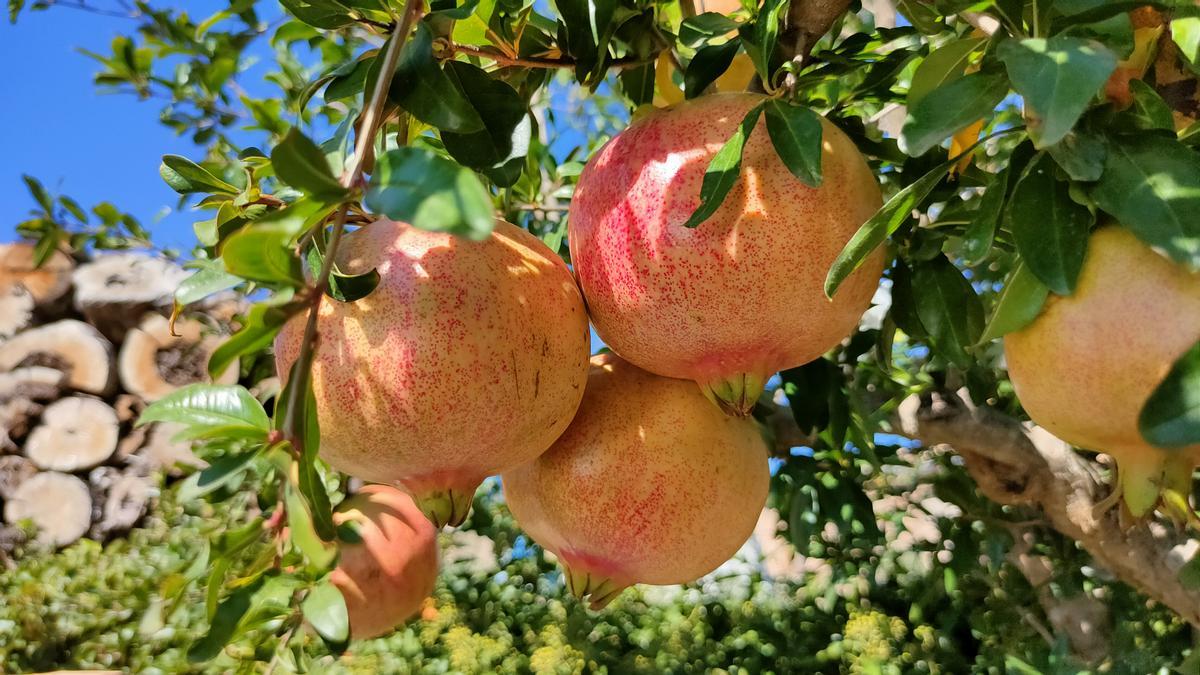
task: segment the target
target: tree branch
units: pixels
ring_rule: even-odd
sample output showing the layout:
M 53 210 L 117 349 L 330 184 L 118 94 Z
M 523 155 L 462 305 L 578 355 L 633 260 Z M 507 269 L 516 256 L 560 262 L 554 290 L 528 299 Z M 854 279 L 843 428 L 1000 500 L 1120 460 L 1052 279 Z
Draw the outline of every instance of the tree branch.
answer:
M 1124 529 L 1117 507 L 1098 514 L 1097 506 L 1111 488 L 1102 482 L 1099 466 L 1073 451 L 1069 446 L 1038 427 L 1027 426 L 992 409 L 975 407 L 954 393 L 926 394 L 905 399 L 898 412 L 902 432 L 927 444 L 951 446 L 965 461 L 965 466 L 985 496 L 1001 504 L 1029 506 L 1040 509 L 1051 527 L 1077 542 L 1116 577 L 1169 608 L 1191 624 L 1200 628 L 1200 592 L 1183 586 L 1178 577 L 1179 568 L 1187 561 L 1184 547 L 1189 543 L 1185 534 L 1156 522 L 1143 522 Z
M 797 80 L 795 73 L 807 65 L 811 50 L 819 38 L 829 31 L 832 26 L 847 10 L 851 0 L 792 0 L 788 11 L 785 30 L 779 39 L 785 55 L 795 66 L 794 71 L 787 74 L 784 83 L 784 88 L 790 92 L 794 90 Z

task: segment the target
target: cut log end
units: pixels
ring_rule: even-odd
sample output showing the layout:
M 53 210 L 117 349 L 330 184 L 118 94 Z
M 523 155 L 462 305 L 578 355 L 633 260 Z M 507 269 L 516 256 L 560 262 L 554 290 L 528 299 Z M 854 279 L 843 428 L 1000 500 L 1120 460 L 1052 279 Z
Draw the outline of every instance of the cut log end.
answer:
M 19 284 L 12 284 L 7 287 L 0 285 L 0 339 L 8 338 L 29 326 L 33 319 L 33 314 L 35 303 L 33 296 L 25 287 Z
M 89 263 L 80 266 L 73 274 L 76 309 L 105 335 L 117 342 L 123 341 L 127 331 L 137 325 L 147 311 L 171 306 L 176 288 L 189 274 L 175 263 L 168 260 L 129 253 L 104 255 Z
M 94 328 L 78 320 L 63 320 L 22 332 L 0 344 L 0 372 L 31 366 L 45 367 L 63 371 L 68 374 L 67 384 L 72 389 L 100 395 L 110 392 L 115 381 L 115 373 L 112 366 L 113 354 L 112 344 Z
M 31 520 L 37 529 L 36 542 L 48 546 L 63 547 L 83 537 L 91 525 L 92 511 L 92 499 L 87 485 L 81 480 L 71 475 L 54 472 L 41 472 L 27 479 L 17 488 L 13 496 L 5 502 L 4 514 L 6 522 L 13 524 L 26 520 Z
M 94 469 L 89 475 L 89 482 L 93 488 L 94 512 L 95 523 L 91 529 L 91 537 L 98 539 L 104 539 L 115 534 L 127 531 L 134 527 L 146 512 L 152 498 L 156 492 L 151 478 L 129 471 L 122 472 L 112 467 L 105 466 Z
M 120 353 L 118 370 L 124 388 L 148 401 L 157 400 L 187 384 L 209 381 L 207 366 L 209 358 L 221 341 L 218 336 L 204 334 L 204 325 L 193 319 L 176 320 L 174 336 L 166 318 L 158 314 L 147 314 L 138 326 L 127 334 Z M 236 363 L 225 370 L 217 382 L 229 385 L 237 381 L 238 372 Z
M 0 289 L 16 285 L 24 287 L 32 297 L 35 307 L 44 308 L 54 305 L 65 296 L 71 285 L 71 272 L 75 264 L 70 257 L 59 251 L 55 251 L 40 268 L 34 264 L 36 258 L 34 245 L 26 242 L 0 244 Z
M 136 450 L 128 460 L 129 466 L 139 468 L 145 473 L 163 472 L 172 476 L 179 476 L 193 469 L 204 467 L 208 465 L 192 452 L 190 443 L 171 440 L 181 429 L 180 425 L 168 423 L 158 423 L 151 426 L 144 444 Z
M 73 396 L 58 401 L 46 407 L 42 416 L 42 423 L 30 433 L 25 443 L 25 455 L 41 469 L 63 471 L 77 471 L 91 468 L 107 460 L 116 449 L 119 435 L 119 423 L 115 411 L 100 400 L 79 396 Z
M 38 473 L 37 467 L 26 458 L 16 455 L 0 456 L 0 499 L 13 499 L 21 485 Z

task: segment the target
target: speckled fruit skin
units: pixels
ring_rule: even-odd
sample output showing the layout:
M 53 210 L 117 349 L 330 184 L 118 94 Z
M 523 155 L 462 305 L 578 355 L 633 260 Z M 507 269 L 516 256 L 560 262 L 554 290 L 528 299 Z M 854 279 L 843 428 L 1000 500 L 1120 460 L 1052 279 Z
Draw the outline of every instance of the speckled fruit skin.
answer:
M 624 588 L 635 583 L 668 584 L 691 582 L 716 568 L 736 552 L 751 534 L 767 496 L 769 480 L 767 449 L 754 421 L 725 415 L 703 397 L 691 382 L 652 375 L 609 353 L 593 357 L 584 400 L 573 423 L 551 449 L 534 461 L 506 473 L 502 476 L 507 503 L 521 527 L 539 544 L 556 554 L 564 567 L 571 590 L 580 598 L 590 595 L 593 608 L 601 608 Z
M 422 513 L 409 495 L 398 489 L 380 485 L 368 485 L 340 505 L 334 516 L 335 524 L 356 523 L 361 542 L 341 544 L 338 564 L 329 579 L 341 591 L 346 602 L 352 639 L 367 639 L 388 633 L 421 611 L 423 602 L 433 592 L 438 572 L 437 530 Z
M 1132 514 L 1142 515 L 1156 504 L 1161 487 L 1172 487 L 1186 463 L 1185 485 L 1190 485 L 1191 468 L 1200 454 L 1200 444 L 1171 453 L 1149 445 L 1140 435 L 1137 421 L 1142 407 L 1177 359 L 1200 339 L 1200 274 L 1192 274 L 1142 243 L 1135 235 L 1120 226 L 1107 226 L 1093 232 L 1075 293 L 1066 297 L 1051 295 L 1037 318 L 1030 325 L 1005 337 L 1007 368 L 1019 400 L 1031 419 L 1063 440 L 1088 450 L 1108 452 L 1117 462 L 1123 495 Z
M 345 237 L 339 254 L 344 270 L 361 271 L 377 268 L 382 280 L 369 296 L 352 303 L 322 302 L 318 322 L 319 342 L 311 374 L 321 430 L 321 456 L 335 468 L 370 482 L 404 485 L 435 524 L 461 524 L 481 479 L 537 457 L 565 430 L 579 405 L 587 375 L 590 341 L 585 307 L 572 275 L 561 259 L 531 234 L 503 221 L 486 240 L 475 242 L 382 219 Z M 305 321 L 300 315 L 287 324 L 274 344 L 278 371 L 284 377 L 298 354 Z
M 740 179 L 715 214 L 693 230 L 683 226 L 699 203 L 700 187 L 708 163 L 751 108 L 765 100 L 755 93 L 708 95 L 638 119 L 595 154 L 582 173 L 569 212 L 569 234 L 572 259 L 597 332 L 613 350 L 636 365 L 660 375 L 695 380 L 731 414 L 748 414 L 769 375 L 779 370 L 800 365 L 821 356 L 854 329 L 876 289 L 884 264 L 883 250 L 875 252 L 844 282 L 831 302 L 824 294 L 823 283 L 832 262 L 858 228 L 882 205 L 878 181 L 848 136 L 823 119 L 822 187 L 811 189 L 793 176 L 778 157 L 761 117 L 745 146 Z

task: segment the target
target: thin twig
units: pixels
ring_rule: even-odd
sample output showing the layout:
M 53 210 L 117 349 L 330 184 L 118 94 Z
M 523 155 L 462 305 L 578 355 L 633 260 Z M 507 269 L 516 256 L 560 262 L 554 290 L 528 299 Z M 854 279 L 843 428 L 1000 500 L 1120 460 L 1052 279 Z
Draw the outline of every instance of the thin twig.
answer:
M 344 202 L 338 210 L 320 271 L 310 291 L 311 303 L 297 361 L 300 365 L 301 381 L 291 383 L 284 425 L 284 431 L 292 436 L 294 450 L 303 449 L 303 426 L 297 424 L 297 415 L 307 389 L 307 379 L 317 340 L 317 319 L 349 212 L 349 202 Z M 341 184 L 351 190 L 361 178 L 367 153 L 380 121 L 391 77 L 395 70 L 403 46 L 421 11 L 422 0 L 407 0 L 399 27 L 395 31 L 385 53 L 379 76 L 375 84 L 371 99 L 363 115 L 351 165 L 342 175 Z
M 56 6 L 78 10 L 104 16 L 119 18 L 132 19 L 136 20 L 140 17 L 140 13 L 135 10 L 130 12 L 121 12 L 89 5 L 83 0 L 77 0 L 74 2 L 67 2 L 60 0 L 52 0 L 49 6 Z

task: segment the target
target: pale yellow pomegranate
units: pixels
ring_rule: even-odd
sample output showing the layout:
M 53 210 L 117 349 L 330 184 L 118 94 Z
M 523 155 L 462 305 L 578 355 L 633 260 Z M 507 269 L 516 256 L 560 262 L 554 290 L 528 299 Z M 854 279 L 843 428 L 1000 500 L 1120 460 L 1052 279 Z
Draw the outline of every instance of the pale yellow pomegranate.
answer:
M 437 531 L 407 494 L 398 489 L 380 485 L 369 485 L 342 503 L 333 516 L 336 524 L 355 523 L 361 542 L 341 544 L 338 564 L 329 579 L 342 593 L 346 603 L 352 639 L 366 639 L 386 634 L 421 612 L 424 601 L 433 592 L 438 572 Z
M 705 399 L 692 383 L 649 374 L 611 354 L 594 356 L 584 400 L 573 423 L 551 449 L 532 462 L 502 475 L 507 504 L 522 528 L 540 545 L 556 554 L 565 571 L 569 588 L 578 597 L 590 596 L 592 608 L 601 608 L 633 583 L 670 584 L 690 582 L 717 568 L 749 538 L 767 496 L 769 478 L 766 447 L 754 421 L 725 415 Z
M 1121 491 L 1131 512 L 1139 516 L 1155 506 L 1162 488 L 1190 486 L 1191 470 L 1200 451 L 1200 445 L 1168 451 L 1148 445 L 1138 430 L 1138 417 L 1145 403 L 1179 357 L 1200 340 L 1200 274 L 1191 273 L 1148 247 L 1129 231 L 1119 226 L 1107 226 L 1093 232 L 1075 292 L 1066 298 L 1051 294 L 1039 316 L 1028 326 L 1004 338 L 1008 372 L 1021 403 L 1031 419 L 1065 441 L 1082 448 L 1109 453 L 1117 462 Z
M 817 359 L 853 331 L 875 292 L 885 259 L 882 249 L 871 254 L 829 300 L 824 293 L 824 281 L 833 261 L 860 226 L 881 207 L 881 195 L 875 176 L 850 139 L 832 124 L 822 119 L 822 185 L 811 189 L 790 173 L 776 152 L 761 118 L 745 145 L 739 179 L 715 214 L 693 230 L 683 226 L 700 202 L 700 188 L 708 163 L 753 107 L 765 101 L 759 94 L 712 94 L 639 118 L 594 155 L 582 173 L 570 208 L 569 231 L 572 260 L 598 334 L 617 353 L 639 367 L 664 376 L 694 380 L 721 407 L 732 414 L 748 415 L 770 374 Z
M 542 453 L 569 424 L 582 396 L 590 350 L 587 318 L 581 296 L 567 266 L 534 235 L 502 221 L 488 238 L 478 242 L 382 220 L 345 236 L 339 255 L 342 271 L 379 270 L 380 284 L 369 296 L 352 303 L 324 300 L 318 318 L 319 341 L 311 373 L 321 431 L 321 456 L 336 469 L 372 482 L 403 485 L 436 525 L 458 525 L 467 515 L 475 489 L 484 478 L 532 459 Z M 284 377 L 298 354 L 305 318 L 299 315 L 285 326 L 275 343 L 277 369 Z

